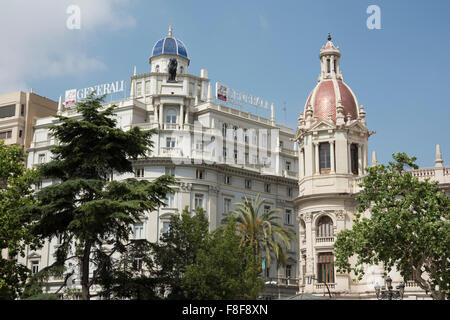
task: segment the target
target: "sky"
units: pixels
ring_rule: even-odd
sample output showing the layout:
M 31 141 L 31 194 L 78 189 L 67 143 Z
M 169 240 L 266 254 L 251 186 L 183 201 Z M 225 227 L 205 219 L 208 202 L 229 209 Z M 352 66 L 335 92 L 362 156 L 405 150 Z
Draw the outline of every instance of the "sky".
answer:
M 450 18 L 450 0 L 413 1 L 401 0 L 350 0 L 254 1 L 178 0 L 18 0 L 12 1 L 0 0 L 0 38 L 4 41 L 0 53 L 0 94 L 21 90 L 28 91 L 32 88 L 38 94 L 56 100 L 69 89 L 82 88 L 123 79 L 129 81 L 135 65 L 138 73 L 150 72 L 149 60 L 154 43 L 167 35 L 169 25 L 173 25 L 173 36 L 186 43 L 190 60 L 189 74 L 200 75 L 200 69 L 207 69 L 212 83 L 218 81 L 240 91 L 264 98 L 274 104 L 277 122 L 296 128 L 298 115 L 303 110 L 306 99 L 316 84 L 320 69 L 318 54 L 321 47 L 326 44 L 328 31 L 341 51 L 341 68 L 345 81 L 356 94 L 359 104 L 365 107 L 368 129 L 377 132 L 369 138 L 369 158 L 374 149 L 377 153 L 378 162 L 387 163 L 393 154 L 401 151 L 418 158 L 417 162 L 420 167 L 434 167 L 436 143 L 440 145 L 445 165 L 450 163 L 450 101 L 445 98 L 450 90 Z M 368 29 L 367 22 L 374 13 L 366 8 L 376 4 L 380 9 L 380 29 Z M 79 29 L 69 28 L 73 15 L 70 5 L 76 5 L 80 10 Z M 258 114 L 269 118 L 268 111 L 259 110 Z

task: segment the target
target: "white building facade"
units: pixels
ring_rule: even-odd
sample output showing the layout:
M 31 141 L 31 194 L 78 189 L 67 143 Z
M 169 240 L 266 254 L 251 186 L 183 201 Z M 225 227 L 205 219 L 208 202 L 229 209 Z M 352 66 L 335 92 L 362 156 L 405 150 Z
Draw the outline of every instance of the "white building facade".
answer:
M 263 210 L 279 209 L 280 223 L 298 233 L 293 200 L 298 196 L 298 156 L 293 129 L 275 123 L 273 106 L 270 119 L 222 104 L 216 103 L 213 98 L 211 85 L 207 70 L 202 69 L 199 76 L 188 74 L 189 60 L 186 46 L 178 39 L 174 38 L 170 29 L 168 36 L 155 43 L 150 60 L 150 73 L 134 74 L 130 80 L 130 97 L 111 103 L 105 104 L 105 108 L 113 104 L 117 105 L 116 113 L 117 125 L 126 130 L 138 125 L 142 130 L 156 129 L 157 133 L 153 137 L 154 146 L 147 158 L 134 161 L 134 173 L 118 175 L 113 173 L 112 179 L 119 180 L 132 177 L 151 180 L 165 174 L 173 175 L 180 182 L 174 194 L 168 195 L 167 206 L 159 208 L 157 212 L 147 212 L 143 223 L 135 226 L 134 238 L 143 238 L 156 243 L 164 231 L 168 231 L 170 216 L 181 213 L 186 206 L 190 208 L 203 207 L 209 220 L 210 231 L 216 229 L 229 211 L 235 209 L 235 203 L 242 202 L 247 198 L 254 198 L 259 193 L 266 201 Z M 49 133 L 49 127 L 58 123 L 58 118 L 48 117 L 38 120 L 34 128 L 34 139 L 29 149 L 28 166 L 50 161 L 52 156 L 50 150 L 56 142 Z M 288 263 L 286 267 L 277 269 L 274 265 L 266 267 L 265 274 L 269 279 L 283 286 L 279 288 L 285 295 L 294 294 L 298 291 L 298 244 L 294 241 L 288 252 Z M 58 246 L 58 239 L 49 239 L 41 250 L 27 252 L 25 258 L 18 259 L 35 272 L 55 262 L 54 253 Z M 169 59 L 177 59 L 176 82 L 167 81 Z M 66 109 L 60 99 L 58 114 L 76 118 L 81 116 L 72 108 Z M 51 279 L 45 290 L 53 293 L 61 284 L 61 279 Z M 80 277 L 76 270 L 72 283 L 74 288 L 79 287 Z M 44 187 L 55 182 L 43 180 L 39 187 Z M 279 290 L 276 284 L 272 289 Z M 75 260 L 70 267 L 76 266 Z

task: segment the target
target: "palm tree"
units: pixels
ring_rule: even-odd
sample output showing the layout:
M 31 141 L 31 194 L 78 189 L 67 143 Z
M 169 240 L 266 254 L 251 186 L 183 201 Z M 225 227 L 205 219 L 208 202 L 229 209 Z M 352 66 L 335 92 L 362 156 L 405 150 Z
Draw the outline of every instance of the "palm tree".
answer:
M 296 239 L 294 231 L 284 227 L 276 221 L 280 219 L 276 214 L 281 210 L 273 209 L 259 214 L 261 207 L 266 201 L 258 194 L 256 199 L 249 199 L 246 197 L 244 203 L 234 203 L 238 207 L 230 212 L 236 222 L 236 226 L 241 238 L 241 243 L 252 247 L 256 257 L 260 257 L 261 252 L 264 252 L 268 267 L 271 263 L 271 254 L 273 253 L 278 265 L 285 266 L 287 258 L 286 249 L 290 249 L 291 243 L 289 242 Z

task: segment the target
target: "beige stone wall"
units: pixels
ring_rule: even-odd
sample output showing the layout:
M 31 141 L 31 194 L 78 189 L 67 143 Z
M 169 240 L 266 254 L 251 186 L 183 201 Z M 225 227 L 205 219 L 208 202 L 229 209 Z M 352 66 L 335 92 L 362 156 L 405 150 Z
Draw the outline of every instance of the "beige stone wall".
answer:
M 24 145 L 25 149 L 29 148 L 33 137 L 33 126 L 36 122 L 37 119 L 53 115 L 57 113 L 57 102 L 33 93 L 27 93 L 19 91 L 7 94 L 0 95 L 0 107 L 15 104 L 15 115 L 12 117 L 0 118 L 0 132 L 8 131 L 12 131 L 11 138 L 5 140 L 5 144 L 11 144 Z M 21 113 L 22 105 L 24 106 L 24 114 L 22 117 Z M 22 131 L 22 135 L 19 137 L 20 130 Z

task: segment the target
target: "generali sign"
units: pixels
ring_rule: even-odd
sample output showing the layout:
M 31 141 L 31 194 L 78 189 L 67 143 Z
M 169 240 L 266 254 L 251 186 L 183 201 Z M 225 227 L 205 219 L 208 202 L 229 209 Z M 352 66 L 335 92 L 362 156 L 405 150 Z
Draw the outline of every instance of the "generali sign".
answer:
M 267 110 L 268 108 L 269 102 L 263 98 L 251 95 L 252 94 L 243 93 L 237 90 L 231 88 L 221 83 L 216 82 L 216 99 L 236 105 L 241 106 L 244 104 L 247 104 L 262 108 Z
M 76 102 L 84 99 L 91 93 L 95 91 L 95 96 L 101 96 L 99 95 L 118 93 L 124 91 L 124 86 L 125 80 L 120 80 L 114 82 L 102 84 L 97 85 L 80 89 L 76 89 L 66 90 L 65 95 L 65 104 L 66 108 L 72 107 Z

